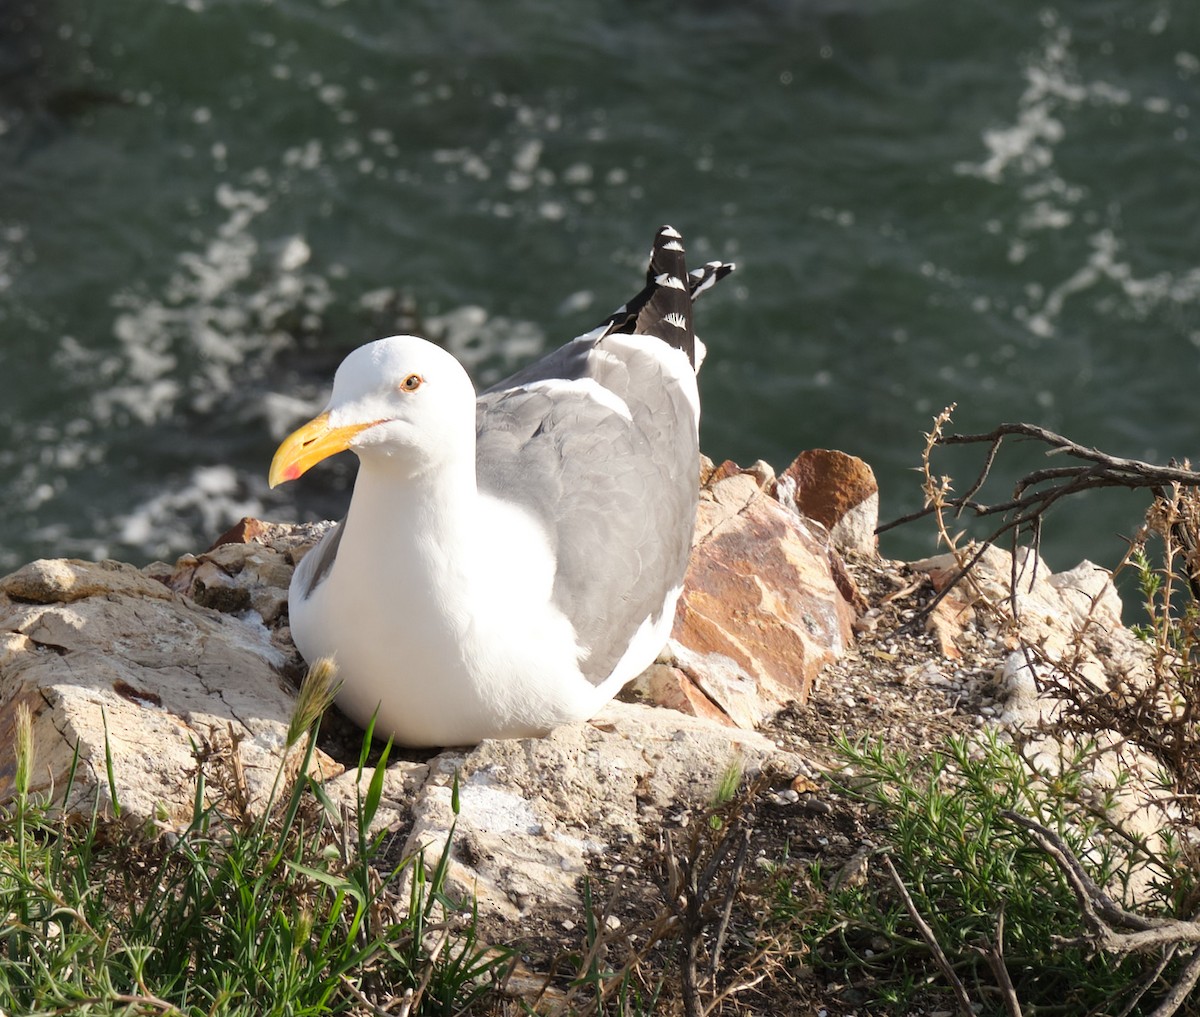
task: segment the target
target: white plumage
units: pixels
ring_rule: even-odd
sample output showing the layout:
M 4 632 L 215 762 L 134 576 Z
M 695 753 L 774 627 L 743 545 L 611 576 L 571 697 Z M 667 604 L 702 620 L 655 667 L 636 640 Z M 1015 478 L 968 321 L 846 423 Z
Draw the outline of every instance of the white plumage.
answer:
M 291 628 L 296 645 L 307 660 L 333 655 L 343 682 L 338 704 L 360 725 L 377 712 L 376 730 L 411 746 L 466 744 L 489 738 L 540 734 L 561 723 L 588 718 L 655 658 L 669 634 L 690 546 L 696 499 L 698 396 L 691 361 L 690 292 L 656 280 L 685 278 L 699 290 L 732 268 L 712 263 L 703 278 L 686 276 L 676 234 L 659 231 L 646 290 L 603 326 L 479 397 L 462 367 L 450 354 L 416 336 L 393 336 L 356 349 L 340 365 L 326 411 L 283 441 L 272 464 L 271 485 L 293 479 L 330 454 L 349 447 L 361 460 L 348 515 L 298 566 L 290 590 Z M 685 320 L 687 347 L 654 334 L 679 332 Z

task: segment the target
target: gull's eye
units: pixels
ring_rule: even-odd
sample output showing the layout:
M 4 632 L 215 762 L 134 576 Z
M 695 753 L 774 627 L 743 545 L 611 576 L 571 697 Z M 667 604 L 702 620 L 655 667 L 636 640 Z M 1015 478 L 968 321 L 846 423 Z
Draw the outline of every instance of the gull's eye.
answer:
M 398 389 L 404 392 L 412 392 L 416 390 L 423 384 L 424 380 L 420 375 L 415 373 L 409 375 L 399 384 Z

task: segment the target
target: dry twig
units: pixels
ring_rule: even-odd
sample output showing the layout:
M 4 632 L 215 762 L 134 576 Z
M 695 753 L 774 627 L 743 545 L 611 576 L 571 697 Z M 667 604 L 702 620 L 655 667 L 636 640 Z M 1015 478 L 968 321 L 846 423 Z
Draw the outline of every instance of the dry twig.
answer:
M 997 916 L 996 935 L 995 942 L 982 947 L 973 948 L 987 961 L 992 971 L 1003 999 L 1008 1017 L 1023 1017 L 1019 1000 L 1004 958 L 1004 913 L 1002 908 Z
M 682 1004 L 686 1017 L 706 1017 L 723 1001 L 762 982 L 769 972 L 763 965 L 770 959 L 770 945 L 757 952 L 748 967 L 756 973 L 750 978 L 734 980 L 722 988 L 718 983 L 721 971 L 722 957 L 755 826 L 755 814 L 750 804 L 757 789 L 753 788 L 737 799 L 733 807 L 723 811 L 719 837 L 704 823 L 694 829 L 687 852 L 679 851 L 669 831 L 665 837 L 660 888 L 674 919 L 673 931 L 678 937 Z M 712 937 L 705 974 L 701 976 L 701 951 L 711 930 Z M 708 1003 L 702 1001 L 702 988 L 707 989 Z M 741 970 L 747 970 L 747 964 L 738 963 Z
M 960 1011 L 964 1017 L 974 1017 L 975 1011 L 969 996 L 928 924 L 921 915 L 888 854 L 884 853 L 881 857 L 910 917 L 916 926 L 919 933 L 929 948 L 939 968 L 953 988 Z
M 1165 488 L 1200 489 L 1200 473 L 1177 465 L 1161 466 L 1111 455 L 1077 443 L 1044 428 L 1027 423 L 1007 423 L 982 434 L 944 434 L 944 429 L 953 411 L 953 404 L 936 417 L 933 429 L 927 436 L 923 455 L 925 502 L 924 508 L 877 527 L 877 534 L 933 514 L 937 522 L 940 537 L 955 554 L 960 568 L 932 602 L 923 609 L 915 623 L 922 623 L 936 605 L 963 579 L 986 550 L 1007 533 L 1012 533 L 1014 572 L 1011 589 L 1017 590 L 1017 542 L 1022 534 L 1029 534 L 1036 563 L 1045 513 L 1060 499 L 1089 490 L 1114 487 L 1148 490 L 1161 499 Z M 1081 465 L 1051 467 L 1031 471 L 1018 480 L 1009 499 L 990 504 L 975 499 L 989 477 L 1003 443 L 1008 438 L 1039 441 L 1048 446 L 1045 456 L 1062 455 L 1081 461 Z M 985 460 L 976 478 L 962 495 L 952 496 L 950 477 L 934 477 L 930 458 L 937 447 L 986 444 Z M 950 534 L 946 517 L 958 519 L 966 511 L 980 518 L 1004 516 L 1002 523 L 980 542 L 970 556 L 957 548 L 958 535 Z M 1200 589 L 1200 554 L 1192 554 L 1193 569 L 1188 578 L 1194 589 Z
M 1044 428 L 1024 423 L 1006 423 L 985 434 L 934 434 L 932 446 L 988 444 L 985 461 L 976 479 L 963 495 L 945 498 L 944 505 L 955 510 L 956 517 L 969 510 L 978 517 L 1012 514 L 1010 518 L 988 539 L 989 544 L 1009 530 L 1022 531 L 1033 527 L 1049 507 L 1062 498 L 1081 491 L 1109 487 L 1154 490 L 1172 484 L 1193 488 L 1200 487 L 1200 473 L 1177 466 L 1158 466 L 1137 460 L 1111 456 L 1096 449 L 1081 445 Z M 1065 455 L 1083 461 L 1086 465 L 1045 468 L 1028 473 L 1017 482 L 1010 499 L 992 505 L 976 501 L 975 496 L 986 482 L 1004 439 L 1009 437 L 1037 440 L 1049 446 L 1046 455 Z M 878 533 L 934 513 L 937 507 L 927 504 L 924 508 L 879 527 Z M 942 415 L 948 421 L 949 410 Z

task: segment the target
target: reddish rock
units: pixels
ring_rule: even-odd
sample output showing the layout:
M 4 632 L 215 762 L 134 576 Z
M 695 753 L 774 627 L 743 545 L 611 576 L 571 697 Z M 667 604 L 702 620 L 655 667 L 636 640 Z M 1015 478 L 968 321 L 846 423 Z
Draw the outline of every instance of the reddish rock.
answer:
M 710 486 L 722 480 L 745 473 L 740 465 L 730 460 L 725 460 L 708 471 L 702 486 Z
M 835 549 L 831 548 L 829 552 L 831 575 L 838 589 L 842 595 L 853 607 L 856 614 L 865 613 L 869 608 L 869 603 L 847 568 L 843 558 Z
M 690 715 L 707 719 L 723 725 L 734 726 L 732 719 L 719 707 L 678 667 L 655 663 L 631 682 L 623 692 L 621 698 L 644 701 Z
M 210 551 L 224 544 L 237 543 L 248 543 L 252 541 L 261 541 L 269 535 L 272 525 L 256 518 L 250 517 L 243 517 L 240 521 L 216 539 L 210 547 Z
M 854 611 L 832 576 L 829 541 L 761 490 L 757 476 L 749 472 L 731 473 L 723 463 L 702 491 L 693 551 L 669 646 L 681 671 L 740 728 L 753 727 L 788 702 L 805 702 L 817 672 L 849 646 Z
M 856 457 L 836 450 L 816 449 L 803 452 L 783 471 L 776 489 L 778 498 L 791 500 L 801 515 L 819 522 L 829 530 L 836 546 L 874 553 L 876 547 L 875 529 L 878 524 L 878 485 L 869 464 Z
M 961 578 L 961 567 L 953 554 L 946 553 L 941 555 L 912 562 L 911 566 L 915 571 L 923 572 L 928 576 L 935 592 L 940 593 L 953 582 Z

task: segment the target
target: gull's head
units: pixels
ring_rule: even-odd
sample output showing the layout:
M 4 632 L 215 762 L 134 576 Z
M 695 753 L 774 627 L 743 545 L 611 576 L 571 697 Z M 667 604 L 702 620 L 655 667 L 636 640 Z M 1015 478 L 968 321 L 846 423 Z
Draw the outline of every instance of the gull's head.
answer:
M 404 335 L 377 340 L 356 349 L 346 357 L 336 372 L 332 394 L 323 412 L 285 438 L 273 457 L 269 478 L 271 488 L 298 477 L 319 462 L 340 451 L 351 449 L 367 464 L 378 459 L 414 473 L 436 465 L 455 453 L 470 452 L 473 463 L 475 423 L 475 391 L 466 373 L 453 355 L 421 338 Z

